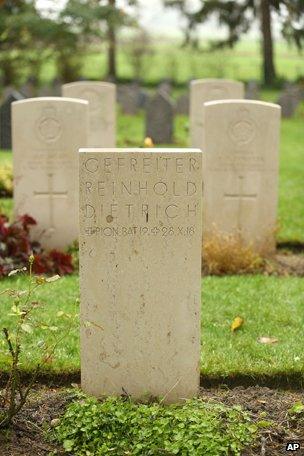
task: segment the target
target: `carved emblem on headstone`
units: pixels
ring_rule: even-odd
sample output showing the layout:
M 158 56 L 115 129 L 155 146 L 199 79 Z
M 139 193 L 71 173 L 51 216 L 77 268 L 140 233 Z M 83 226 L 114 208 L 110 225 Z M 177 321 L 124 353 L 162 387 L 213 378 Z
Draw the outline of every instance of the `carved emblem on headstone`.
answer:
M 62 133 L 62 127 L 60 122 L 57 117 L 56 111 L 51 107 L 43 110 L 42 116 L 40 118 L 38 122 L 38 132 L 40 137 L 45 141 L 49 143 L 57 141 L 60 137 Z
M 234 142 L 239 146 L 247 145 L 255 138 L 256 132 L 256 126 L 253 120 L 251 119 L 247 110 L 241 110 L 239 114 L 239 118 L 233 121 L 229 126 L 229 135 L 233 142 Z
M 226 88 L 219 85 L 214 85 L 209 89 L 207 93 L 206 100 L 203 102 L 216 100 L 223 99 L 227 98 L 227 90 Z

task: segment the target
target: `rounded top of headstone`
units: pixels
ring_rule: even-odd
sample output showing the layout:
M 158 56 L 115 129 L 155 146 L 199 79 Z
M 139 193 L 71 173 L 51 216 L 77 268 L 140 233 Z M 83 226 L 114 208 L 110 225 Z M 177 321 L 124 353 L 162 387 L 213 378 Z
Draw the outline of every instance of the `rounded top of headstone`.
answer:
M 246 107 L 247 106 L 257 106 L 276 109 L 280 111 L 282 109 L 281 108 L 278 104 L 272 103 L 256 100 L 234 99 L 228 99 L 226 100 L 221 100 L 209 101 L 204 103 L 204 107 L 208 107 L 222 105 L 237 105 Z
M 82 86 L 86 87 L 91 86 L 93 89 L 93 87 L 106 88 L 114 88 L 117 86 L 113 83 L 104 81 L 76 81 L 74 82 L 63 84 L 63 87 L 82 87 Z
M 14 105 L 29 104 L 45 102 L 53 102 L 70 103 L 88 105 L 88 101 L 80 99 L 64 97 L 36 97 L 34 98 L 29 98 L 16 101 L 12 103 Z
M 204 84 L 225 84 L 244 86 L 244 85 L 242 82 L 234 80 L 228 79 L 222 79 L 210 78 L 207 78 L 203 79 L 196 79 L 191 81 L 190 84 L 192 86 Z
M 138 153 L 142 154 L 143 152 L 160 153 L 202 153 L 201 149 L 197 148 L 106 148 L 91 147 L 87 148 L 80 148 L 78 153 L 106 153 L 104 154 L 115 152 Z

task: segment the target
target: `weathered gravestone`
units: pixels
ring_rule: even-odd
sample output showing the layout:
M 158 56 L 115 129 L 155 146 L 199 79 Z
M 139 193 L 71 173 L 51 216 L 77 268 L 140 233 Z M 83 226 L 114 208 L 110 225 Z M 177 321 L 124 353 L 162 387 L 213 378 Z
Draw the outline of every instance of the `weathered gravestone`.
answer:
M 182 95 L 177 99 L 175 107 L 175 113 L 178 114 L 185 115 L 189 115 L 189 103 L 190 105 L 189 93 L 186 93 Z
M 278 104 L 281 106 L 282 112 L 282 117 L 286 118 L 290 118 L 293 117 L 298 106 L 301 101 L 301 91 L 299 87 L 290 85 L 286 87 L 286 88 L 281 95 L 278 100 Z
M 20 89 L 21 93 L 27 98 L 32 98 L 36 96 L 37 90 L 37 85 L 38 83 L 37 78 L 33 77 L 29 77 L 25 83 L 24 83 Z
M 159 85 L 158 87 L 158 91 L 161 92 L 165 93 L 168 97 L 170 97 L 172 93 L 172 81 L 169 79 L 164 79 Z
M 14 176 L 14 203 L 16 215 L 29 214 L 36 219 L 37 225 L 33 231 L 33 238 L 40 241 L 45 248 L 61 248 L 65 247 L 78 238 L 78 148 L 87 144 L 88 128 L 88 105 L 87 101 L 61 98 L 35 98 L 14 103 L 12 108 L 13 120 L 13 154 Z
M 163 92 L 158 92 L 149 102 L 147 106 L 146 115 L 146 137 L 152 138 L 154 144 L 168 144 L 172 143 L 173 137 L 174 108 L 173 104 L 169 97 Z
M 116 141 L 116 88 L 114 84 L 106 82 L 82 81 L 65 84 L 62 87 L 62 95 L 68 97 L 83 99 L 89 101 L 89 111 L 90 115 L 89 128 L 89 134 L 88 145 L 91 147 L 115 147 Z
M 206 239 L 216 234 L 230 234 L 234 235 L 246 244 L 251 244 L 255 249 L 265 252 L 271 252 L 275 247 L 275 233 L 277 218 L 279 152 L 280 117 L 280 109 L 278 105 L 256 101 L 230 101 L 209 102 L 205 104 L 205 141 L 204 146 L 205 154 L 203 210 L 204 231 L 203 235 Z
M 244 98 L 244 84 L 240 82 L 230 80 L 218 79 L 204 79 L 200 80 L 195 80 L 191 82 L 190 87 L 190 143 L 192 147 L 202 148 L 203 141 L 204 127 L 203 121 L 204 117 L 204 103 L 215 100 L 234 99 L 240 99 Z
M 251 80 L 253 81 L 249 81 L 246 86 L 245 99 L 254 100 L 259 100 L 260 96 L 259 92 L 260 90 L 259 84 L 257 81 Z
M 118 103 L 121 105 L 122 111 L 125 114 L 130 115 L 134 115 L 138 113 L 139 107 L 139 98 L 140 90 L 138 86 L 134 85 L 126 85 L 118 87 L 117 96 Z
M 25 97 L 20 93 L 16 91 L 12 91 L 11 93 L 7 95 L 0 108 L 0 149 L 12 149 L 12 130 L 11 111 L 12 103 L 16 101 L 23 100 Z
M 80 151 L 80 254 L 81 298 L 81 356 L 82 386 L 85 391 L 96 396 L 129 394 L 135 397 L 142 397 L 146 394 L 163 398 L 168 402 L 191 397 L 197 394 L 199 385 L 200 345 L 201 207 L 201 186 L 202 182 L 201 151 L 188 149 L 85 149 Z

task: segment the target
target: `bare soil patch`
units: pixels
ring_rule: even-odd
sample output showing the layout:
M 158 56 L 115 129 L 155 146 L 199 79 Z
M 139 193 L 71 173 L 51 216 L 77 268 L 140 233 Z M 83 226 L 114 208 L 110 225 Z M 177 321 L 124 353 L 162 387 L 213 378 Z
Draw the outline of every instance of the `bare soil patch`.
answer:
M 238 387 L 231 389 L 224 388 L 210 389 L 201 389 L 201 397 L 213 400 L 229 405 L 240 405 L 251 414 L 256 422 L 263 421 L 268 421 L 272 422 L 271 426 L 261 431 L 261 437 L 254 448 L 247 449 L 242 456 L 270 456 L 287 455 L 292 453 L 286 452 L 286 445 L 288 442 L 297 441 L 301 443 L 301 450 L 294 453 L 298 456 L 304 455 L 304 417 L 293 420 L 287 411 L 297 402 L 304 402 L 304 393 L 276 390 L 265 387 L 258 387 Z

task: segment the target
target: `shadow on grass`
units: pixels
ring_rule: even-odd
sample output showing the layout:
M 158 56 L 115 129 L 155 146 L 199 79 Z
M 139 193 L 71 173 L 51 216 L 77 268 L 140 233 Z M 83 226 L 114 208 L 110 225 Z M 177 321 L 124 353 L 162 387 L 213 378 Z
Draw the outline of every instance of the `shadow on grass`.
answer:
M 228 388 L 232 388 L 241 386 L 246 387 L 250 387 L 254 386 L 265 387 L 276 389 L 292 390 L 294 391 L 303 390 L 304 386 L 304 371 L 296 371 L 289 373 L 284 372 L 273 374 L 245 374 L 238 373 L 227 376 L 210 376 L 201 374 L 200 379 L 200 384 L 202 388 L 213 388 L 223 386 L 227 386 Z
M 304 253 L 304 243 L 299 241 L 286 241 L 284 242 L 278 242 L 277 245 L 277 250 L 288 250 L 296 254 Z
M 245 374 L 238 373 L 227 376 L 212 376 L 201 374 L 200 379 L 200 384 L 201 388 L 213 388 L 224 387 L 233 388 L 242 386 L 245 387 L 250 387 L 255 386 L 294 391 L 304 390 L 304 371 L 296 371 L 288 373 L 285 372 L 273 374 Z M 72 371 L 70 372 L 57 373 L 51 372 L 41 372 L 38 376 L 35 383 L 37 385 L 43 385 L 51 387 L 69 387 L 73 384 L 80 384 L 80 371 Z M 0 373 L 0 388 L 4 387 L 8 380 L 9 375 L 7 371 Z M 21 375 L 22 380 L 25 384 L 29 382 L 31 378 L 31 372 L 22 372 Z

